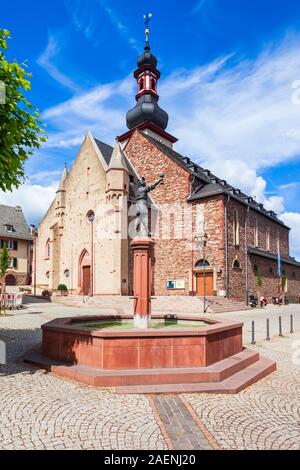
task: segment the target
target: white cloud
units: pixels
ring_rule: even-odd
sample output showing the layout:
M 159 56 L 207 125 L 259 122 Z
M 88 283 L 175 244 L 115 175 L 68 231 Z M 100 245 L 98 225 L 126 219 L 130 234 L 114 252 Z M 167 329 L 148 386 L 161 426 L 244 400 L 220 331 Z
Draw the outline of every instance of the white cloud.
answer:
M 73 92 L 79 92 L 80 88 L 68 77 L 62 72 L 58 68 L 53 62 L 54 58 L 59 54 L 60 50 L 59 43 L 54 36 L 50 34 L 48 38 L 48 43 L 46 48 L 37 61 L 39 65 L 45 69 L 52 78 L 63 86 L 69 89 Z
M 291 212 L 287 212 L 283 214 L 282 214 L 280 218 L 282 219 L 284 223 L 292 229 L 291 231 L 290 238 L 291 243 L 292 251 L 291 255 L 295 257 L 300 260 L 300 215 L 299 213 Z
M 6 193 L 0 192 L 0 204 L 11 206 L 21 206 L 27 222 L 29 224 L 38 224 L 40 220 L 44 215 L 52 202 L 54 198 L 59 182 L 57 181 L 48 186 L 43 186 L 35 184 L 26 183 L 12 193 L 8 192 Z
M 285 212 L 284 198 L 276 195 L 268 196 L 266 181 L 259 175 L 260 171 L 300 158 L 300 139 L 295 138 L 296 129 L 300 132 L 299 118 L 300 114 L 300 106 L 293 104 L 294 85 L 296 80 L 300 78 L 300 36 L 290 35 L 281 42 L 268 47 L 254 60 L 239 59 L 233 55 L 222 57 L 209 64 L 190 70 L 180 69 L 161 80 L 159 91 L 162 107 L 167 110 L 170 116 L 169 132 L 179 137 L 177 150 L 210 169 L 264 204 L 267 208 L 280 214 Z M 133 77 L 126 77 L 120 81 L 101 85 L 43 112 L 43 118 L 55 132 L 51 132 L 47 146 L 60 148 L 75 147 L 80 143 L 87 130 L 91 129 L 96 137 L 109 143 L 113 142 L 114 138 L 125 130 L 125 113 L 134 105 L 135 83 Z

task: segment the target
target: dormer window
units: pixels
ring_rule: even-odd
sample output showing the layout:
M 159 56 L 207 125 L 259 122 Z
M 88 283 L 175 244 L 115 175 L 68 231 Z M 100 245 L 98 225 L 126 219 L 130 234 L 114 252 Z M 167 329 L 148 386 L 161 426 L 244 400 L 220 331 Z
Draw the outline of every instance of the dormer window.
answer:
M 5 228 L 8 233 L 13 233 L 14 229 L 13 225 L 7 225 L 9 224 L 5 225 Z

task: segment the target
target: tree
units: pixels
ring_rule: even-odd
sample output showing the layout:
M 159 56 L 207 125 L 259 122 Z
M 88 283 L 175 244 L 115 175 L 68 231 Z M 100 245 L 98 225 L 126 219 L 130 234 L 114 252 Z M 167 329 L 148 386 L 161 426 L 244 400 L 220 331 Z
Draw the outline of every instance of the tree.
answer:
M 26 71 L 27 65 L 26 63 L 19 65 L 16 61 L 12 62 L 6 61 L 4 52 L 8 49 L 7 41 L 10 37 L 10 33 L 6 30 L 0 29 L 0 83 L 3 96 L 5 91 L 5 99 L 0 100 L 0 190 L 7 191 L 11 191 L 19 186 L 24 182 L 24 165 L 27 160 L 34 150 L 39 149 L 42 143 L 46 141 L 45 135 L 45 131 L 39 119 L 39 114 L 36 108 L 32 106 L 25 96 L 31 87 L 30 79 L 32 75 Z
M 0 254 L 0 281 L 3 279 L 10 265 L 11 259 L 11 254 L 9 249 L 5 246 L 4 246 Z
M 258 294 L 259 298 L 261 294 L 261 290 L 263 286 L 263 282 L 264 278 L 262 272 L 260 268 L 258 268 L 255 275 L 256 281 L 256 283 L 258 287 Z
M 11 258 L 11 254 L 9 249 L 5 246 L 4 246 L 0 253 L 0 285 L 2 281 L 2 287 L 0 293 L 0 316 L 1 314 L 2 305 L 4 304 L 4 309 L 6 305 L 6 303 L 5 282 L 4 281 L 5 275 L 10 265 Z

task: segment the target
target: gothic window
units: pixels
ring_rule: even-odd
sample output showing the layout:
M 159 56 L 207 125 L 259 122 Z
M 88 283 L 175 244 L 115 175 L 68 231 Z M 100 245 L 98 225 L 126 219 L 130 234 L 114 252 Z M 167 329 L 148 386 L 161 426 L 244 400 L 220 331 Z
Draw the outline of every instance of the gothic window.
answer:
M 267 251 L 270 251 L 270 228 L 268 225 L 266 235 L 266 247 Z
M 234 263 L 233 264 L 233 269 L 239 270 L 240 268 L 241 270 L 241 265 L 238 259 L 235 259 Z
M 51 250 L 50 239 L 48 239 L 46 243 L 46 247 L 45 254 L 46 259 L 49 259 L 51 255 Z
M 237 210 L 234 213 L 234 228 L 233 226 L 234 234 L 234 244 L 235 246 L 239 246 L 240 242 L 240 231 L 239 218 L 239 214 Z
M 256 217 L 255 221 L 254 232 L 254 241 L 255 247 L 258 247 L 259 243 L 259 239 L 258 222 Z
M 195 268 L 200 268 L 209 267 L 210 265 L 208 261 L 203 259 L 199 260 L 198 260 L 195 265 Z

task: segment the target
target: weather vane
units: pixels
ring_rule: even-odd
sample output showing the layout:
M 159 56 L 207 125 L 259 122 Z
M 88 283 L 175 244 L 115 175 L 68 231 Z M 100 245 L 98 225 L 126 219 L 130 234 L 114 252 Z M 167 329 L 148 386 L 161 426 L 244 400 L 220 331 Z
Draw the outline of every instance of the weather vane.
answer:
M 153 13 L 148 13 L 144 15 L 145 22 L 146 28 L 145 32 L 146 34 L 146 42 L 148 45 L 149 41 L 149 36 L 150 32 L 149 25 L 151 21 L 153 15 L 151 14 Z

